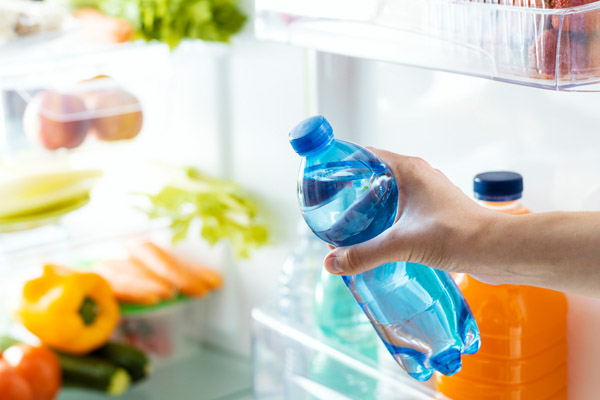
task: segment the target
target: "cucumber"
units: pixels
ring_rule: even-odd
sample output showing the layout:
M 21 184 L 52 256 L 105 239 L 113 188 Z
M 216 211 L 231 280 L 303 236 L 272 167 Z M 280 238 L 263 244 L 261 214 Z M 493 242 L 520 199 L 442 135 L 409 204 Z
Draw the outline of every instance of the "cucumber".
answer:
M 100 358 L 88 356 L 74 356 L 56 352 L 63 370 L 63 387 L 77 387 L 87 389 L 93 389 L 104 392 L 110 395 L 117 396 L 127 391 L 131 383 L 131 377 L 126 369 L 120 367 L 106 360 Z
M 114 364 L 127 370 L 131 377 L 133 382 L 137 382 L 147 377 L 151 373 L 152 367 L 149 357 L 143 352 L 136 348 L 126 344 L 114 342 L 109 342 L 100 348 L 94 351 L 91 355 L 111 362 Z

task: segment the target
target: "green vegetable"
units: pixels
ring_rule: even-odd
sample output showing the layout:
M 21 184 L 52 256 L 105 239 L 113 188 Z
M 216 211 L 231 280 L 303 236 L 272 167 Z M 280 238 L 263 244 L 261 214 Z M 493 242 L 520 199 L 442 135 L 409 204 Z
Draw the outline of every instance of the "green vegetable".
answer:
M 3 351 L 14 345 L 21 343 L 21 341 L 15 339 L 7 336 L 0 336 L 0 350 Z
M 108 361 L 127 370 L 130 375 L 133 382 L 137 382 L 147 377 L 151 372 L 151 363 L 149 358 L 141 351 L 136 348 L 125 344 L 113 342 L 109 342 L 100 348 L 94 351 L 91 355 Z
M 185 38 L 198 39 L 209 41 L 228 42 L 231 36 L 241 30 L 246 20 L 246 16 L 237 6 L 238 0 L 100 0 L 100 9 L 108 15 L 123 18 L 131 22 L 135 28 L 138 37 L 147 41 L 156 40 L 167 43 L 173 49 Z
M 183 239 L 187 236 L 192 221 L 197 218 L 202 220 L 201 236 L 212 245 L 222 240 L 228 240 L 232 245 L 236 258 L 248 258 L 251 251 L 266 244 L 268 240 L 267 227 L 257 222 L 257 207 L 253 201 L 242 195 L 240 188 L 235 183 L 216 180 L 206 177 L 192 167 L 177 171 L 172 182 L 156 194 L 146 194 L 151 204 L 145 211 L 150 218 L 159 218 L 168 217 L 171 221 L 171 229 L 173 233 L 173 243 Z
M 53 0 L 56 2 L 64 6 L 65 6 L 69 7 L 73 9 L 86 8 L 98 8 L 98 4 L 99 4 L 101 0 Z
M 127 370 L 101 358 L 86 356 L 74 356 L 61 353 L 57 353 L 63 373 L 63 386 L 68 387 L 76 387 L 101 391 L 113 396 L 117 396 L 124 393 L 130 387 L 131 377 Z

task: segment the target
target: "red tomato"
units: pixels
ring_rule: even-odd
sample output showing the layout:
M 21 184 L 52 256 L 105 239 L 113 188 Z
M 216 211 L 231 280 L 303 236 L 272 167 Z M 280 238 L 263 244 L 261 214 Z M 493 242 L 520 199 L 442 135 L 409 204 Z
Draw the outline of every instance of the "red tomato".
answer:
M 0 400 L 33 400 L 33 395 L 32 390 L 26 380 L 19 375 L 17 371 L 12 368 L 6 361 L 0 358 Z
M 61 370 L 58 358 L 52 351 L 43 347 L 37 347 L 22 343 L 20 343 L 5 350 L 3 357 L 30 386 L 33 394 L 32 400 L 51 400 L 56 397 L 61 386 Z

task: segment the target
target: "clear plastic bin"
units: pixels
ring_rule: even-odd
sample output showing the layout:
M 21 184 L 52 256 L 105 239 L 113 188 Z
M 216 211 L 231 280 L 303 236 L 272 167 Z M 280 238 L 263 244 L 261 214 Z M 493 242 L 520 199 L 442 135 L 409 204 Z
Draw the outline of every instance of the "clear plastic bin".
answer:
M 138 348 L 150 356 L 155 367 L 159 367 L 183 360 L 198 354 L 202 345 L 204 323 L 206 316 L 207 307 L 205 299 L 194 299 L 184 298 L 153 308 L 127 306 L 123 308 L 120 321 L 112 336 L 113 340 L 129 344 Z
M 141 102 L 132 90 L 124 87 L 120 82 L 107 76 L 100 75 L 72 81 L 59 79 L 50 83 L 35 83 L 19 88 L 7 89 L 3 92 L 2 101 L 4 120 L 4 136 L 1 145 L 5 153 L 16 152 L 33 146 L 50 151 L 77 148 L 95 141 L 110 142 L 129 140 L 135 138 L 142 130 L 144 118 Z
M 5 55 L 12 51 L 16 51 L 20 47 L 47 41 L 59 36 L 69 29 L 72 23 L 68 15 L 67 9 L 54 4 L 44 2 L 40 2 L 16 0 L 3 0 L 0 3 L 0 54 Z
M 379 0 L 342 2 L 338 0 L 309 1 L 285 0 L 256 0 L 256 32 L 258 37 L 340 54 L 400 63 L 482 77 L 502 81 L 555 90 L 598 90 L 598 86 L 588 87 L 600 82 L 600 36 L 596 33 L 600 27 L 600 2 L 570 8 L 550 9 L 545 1 L 538 0 L 539 8 L 535 8 L 535 1 L 520 0 L 480 1 L 452 0 Z
M 198 299 L 185 298 L 181 297 L 149 307 L 130 305 L 122 306 L 121 319 L 113 334 L 113 339 L 120 340 L 138 347 L 149 354 L 157 367 L 168 365 L 198 354 L 202 347 L 204 328 L 207 310 L 206 298 Z M 149 240 L 168 247 L 170 236 L 168 229 L 158 228 L 154 230 L 106 238 L 84 238 L 84 242 L 73 238 L 50 246 L 30 249 L 26 252 L 19 252 L 0 259 L 0 327 L 4 327 L 4 331 L 15 334 L 17 338 L 23 336 L 23 328 L 18 325 L 6 323 L 18 301 L 22 283 L 31 278 L 39 275 L 43 265 L 49 263 L 59 264 L 76 269 L 86 270 L 91 265 L 101 260 L 126 258 L 128 254 L 123 244 L 132 240 Z
M 252 367 L 255 399 L 354 399 L 358 400 L 412 399 L 420 400 L 447 399 L 432 388 L 433 380 L 426 382 L 415 381 L 402 371 L 382 345 L 377 355 L 377 360 L 365 356 L 348 347 L 343 347 L 320 336 L 314 328 L 299 325 L 279 313 L 275 303 L 252 310 Z
M 81 154 L 120 151 L 124 148 L 135 147 L 153 151 L 159 141 L 164 142 L 164 133 L 167 129 L 168 111 L 164 99 L 171 91 L 171 54 L 167 45 L 156 43 L 137 42 L 117 44 L 91 44 L 79 36 L 76 30 L 59 38 L 35 47 L 24 46 L 7 56 L 0 54 L 0 160 L 12 163 L 62 157 Z M 57 131 L 55 140 L 50 140 L 52 131 Z M 102 76 L 110 78 L 94 79 Z

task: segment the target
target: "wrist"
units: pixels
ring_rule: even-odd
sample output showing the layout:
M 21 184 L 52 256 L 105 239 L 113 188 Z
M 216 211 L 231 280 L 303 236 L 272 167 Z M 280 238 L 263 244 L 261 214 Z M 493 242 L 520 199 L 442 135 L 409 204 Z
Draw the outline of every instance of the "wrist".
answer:
M 487 283 L 498 284 L 519 284 L 539 286 L 544 284 L 544 275 L 532 265 L 530 257 L 531 243 L 527 244 L 530 233 L 526 222 L 532 215 L 513 215 L 487 210 L 478 217 L 471 234 L 471 244 L 465 252 L 464 263 L 464 271 Z
M 481 278 L 489 283 L 507 283 L 510 279 L 511 272 L 505 256 L 506 249 L 501 244 L 511 222 L 512 216 L 488 210 L 480 207 L 476 212 L 470 213 L 468 218 L 463 218 L 464 222 L 455 234 L 456 239 L 452 249 L 453 254 L 450 255 L 450 259 L 454 260 L 453 270 L 460 272 L 465 272 Z

